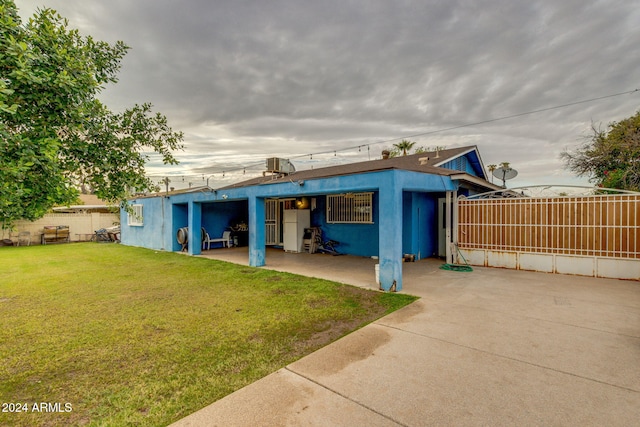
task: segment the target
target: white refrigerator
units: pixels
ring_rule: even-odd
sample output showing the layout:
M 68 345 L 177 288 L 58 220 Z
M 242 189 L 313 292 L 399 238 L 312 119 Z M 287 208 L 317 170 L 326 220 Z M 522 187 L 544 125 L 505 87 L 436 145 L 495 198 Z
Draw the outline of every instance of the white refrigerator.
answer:
M 304 229 L 310 227 L 310 210 L 306 209 L 299 209 L 297 210 L 284 210 L 284 231 L 283 235 L 284 245 L 284 250 L 288 252 L 303 252 L 303 245 Z

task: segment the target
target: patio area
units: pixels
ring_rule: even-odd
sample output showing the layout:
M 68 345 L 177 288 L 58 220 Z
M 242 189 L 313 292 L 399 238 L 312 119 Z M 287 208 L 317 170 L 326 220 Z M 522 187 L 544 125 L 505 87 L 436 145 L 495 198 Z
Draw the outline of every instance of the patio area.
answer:
M 278 248 L 267 248 L 266 255 L 266 265 L 262 268 L 320 278 L 370 289 L 378 289 L 375 280 L 375 266 L 378 260 L 372 258 L 346 255 L 334 256 L 326 254 L 290 253 Z M 404 279 L 402 292 L 418 296 L 423 283 L 435 274 L 446 273 L 438 268 L 445 262 L 435 258 L 429 258 L 414 262 L 408 262 L 403 264 Z M 248 265 L 248 248 L 244 247 L 204 250 L 200 256 L 213 259 L 244 265 Z M 465 273 L 456 273 L 457 276 Z

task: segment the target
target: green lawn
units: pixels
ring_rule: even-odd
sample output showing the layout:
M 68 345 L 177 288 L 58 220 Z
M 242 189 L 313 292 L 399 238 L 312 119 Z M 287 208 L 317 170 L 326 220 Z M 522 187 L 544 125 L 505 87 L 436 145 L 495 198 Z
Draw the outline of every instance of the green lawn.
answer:
M 402 294 L 379 293 L 317 279 L 176 254 L 110 244 L 88 243 L 44 246 L 0 248 L 0 404 L 0 425 L 25 426 L 90 425 L 126 425 L 157 426 L 169 424 L 278 369 L 351 331 L 413 301 L 414 297 Z M 28 408 L 28 413 L 5 412 L 20 409 Z

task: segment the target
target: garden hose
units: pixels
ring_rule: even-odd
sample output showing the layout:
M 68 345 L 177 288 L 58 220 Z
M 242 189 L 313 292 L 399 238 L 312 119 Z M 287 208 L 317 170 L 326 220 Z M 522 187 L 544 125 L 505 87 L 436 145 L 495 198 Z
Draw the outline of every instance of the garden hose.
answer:
M 440 266 L 440 270 L 441 269 L 449 271 L 468 272 L 472 272 L 473 270 L 472 268 L 462 254 L 459 249 L 457 243 L 455 246 L 458 253 L 461 256 L 465 263 L 465 265 L 453 264 L 444 264 Z

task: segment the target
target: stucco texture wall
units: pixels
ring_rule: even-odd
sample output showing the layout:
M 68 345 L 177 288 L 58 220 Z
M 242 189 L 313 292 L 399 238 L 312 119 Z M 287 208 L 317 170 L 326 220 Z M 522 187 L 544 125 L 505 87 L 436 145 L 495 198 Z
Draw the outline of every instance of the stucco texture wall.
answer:
M 311 222 L 313 226 L 317 226 L 321 228 L 323 232 L 323 238 L 327 240 L 331 239 L 339 242 L 338 250 L 342 253 L 361 256 L 377 256 L 379 248 L 378 228 L 379 216 L 377 207 L 378 201 L 378 196 L 376 192 L 373 195 L 373 224 L 327 223 L 326 218 L 326 196 L 321 196 L 316 198 L 317 208 L 312 211 Z
M 121 210 L 121 242 L 125 245 L 146 247 L 151 249 L 162 250 L 166 249 L 165 240 L 163 236 L 165 233 L 165 226 L 167 218 L 170 214 L 165 207 L 165 197 L 155 197 L 151 198 L 137 199 L 130 201 L 130 205 L 143 205 L 143 218 L 142 225 L 129 225 L 127 211 Z
M 29 231 L 31 235 L 31 244 L 40 244 L 40 237 L 45 226 L 69 226 L 70 240 L 75 241 L 87 240 L 88 235 L 92 235 L 97 229 L 112 227 L 120 223 L 120 216 L 117 214 L 103 213 L 54 213 L 47 214 L 41 219 L 34 221 L 16 221 L 14 230 L 3 230 L 3 239 L 7 238 L 17 242 L 19 232 Z

